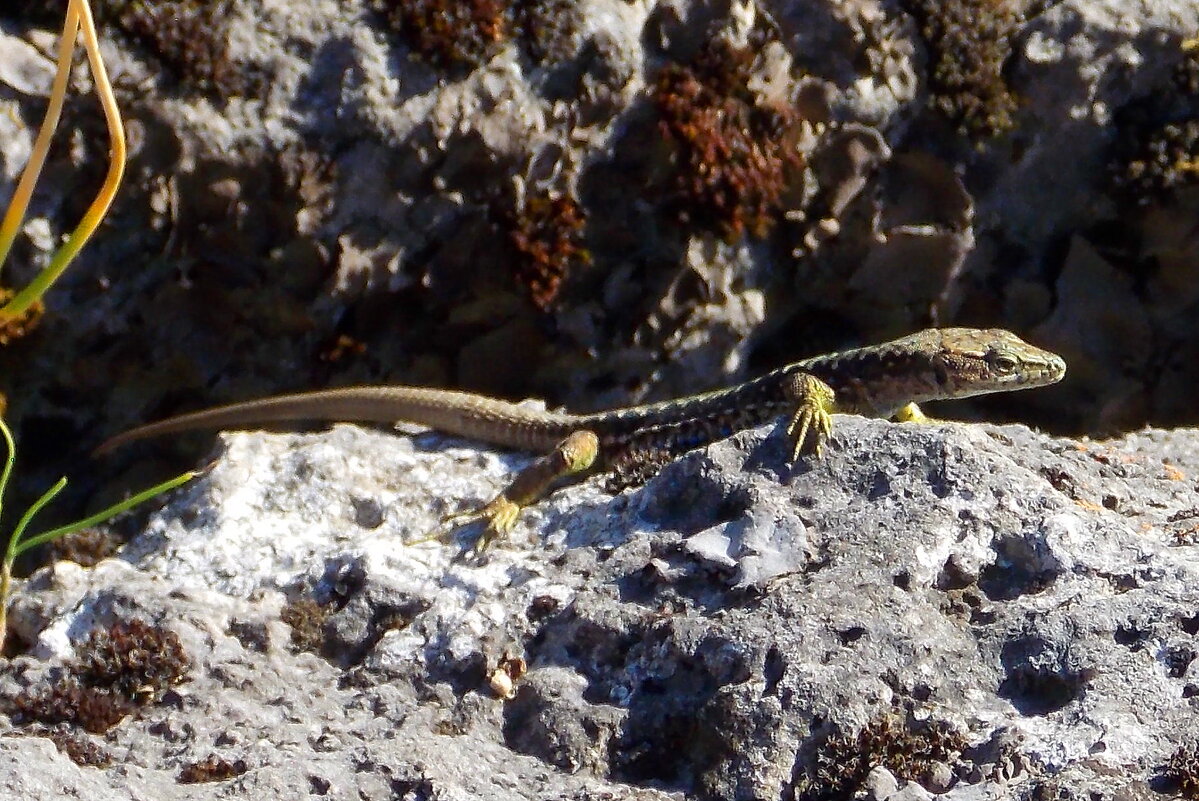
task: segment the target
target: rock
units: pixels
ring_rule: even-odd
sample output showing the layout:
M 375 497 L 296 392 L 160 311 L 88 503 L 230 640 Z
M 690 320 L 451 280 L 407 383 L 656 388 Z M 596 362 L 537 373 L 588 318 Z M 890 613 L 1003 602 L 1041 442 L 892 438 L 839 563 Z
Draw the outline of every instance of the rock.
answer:
M 898 782 L 892 773 L 882 766 L 876 766 L 868 774 L 862 786 L 871 801 L 883 801 L 899 790 Z
M 932 801 L 933 795 L 916 783 L 907 783 L 904 788 L 893 794 L 887 797 L 887 801 Z
M 933 762 L 922 778 L 922 784 L 934 793 L 944 793 L 948 791 L 954 782 L 954 773 L 948 764 L 944 762 Z
M 343 425 L 319 435 L 230 434 L 209 473 L 177 493 L 121 555 L 87 571 L 64 562 L 41 570 L 17 591 L 12 614 L 14 635 L 31 646 L 0 679 L 4 697 L 41 685 L 75 654 L 91 629 L 117 619 L 144 618 L 175 631 L 194 667 L 166 699 L 141 707 L 100 741 L 116 765 L 99 772 L 47 754 L 35 728 L 14 720 L 0 767 L 0 787 L 30 799 L 70 792 L 110 798 L 216 798 L 226 784 L 256 799 L 290 798 L 323 786 L 336 797 L 399 792 L 460 798 L 774 799 L 792 787 L 798 800 L 871 793 L 878 797 L 1006 798 L 1046 776 L 1078 793 L 1139 793 L 1173 751 L 1199 736 L 1187 699 L 1193 686 L 1199 563 L 1193 551 L 1199 434 L 1148 430 L 1104 444 L 1051 438 L 1018 426 L 909 424 L 837 417 L 834 441 L 823 458 L 787 467 L 781 434 L 769 425 L 682 457 L 640 489 L 609 497 L 596 479 L 562 490 L 525 512 L 513 536 L 475 560 L 462 558 L 469 530 L 450 544 L 412 544 L 446 512 L 484 501 L 529 457 L 481 451 L 436 435 L 405 437 Z M 176 775 L 214 755 L 246 771 L 218 783 L 175 785 Z M 508 701 L 489 687 L 497 665 L 528 664 Z M 317 653 L 296 650 L 289 637 L 308 616 L 325 638 Z M 803 547 L 783 547 L 783 529 L 800 534 Z M 368 500 L 378 511 L 364 527 L 360 510 Z
M 101 437 L 161 411 L 319 385 L 390 381 L 460 387 L 586 409 L 677 396 L 746 377 L 759 365 L 889 338 L 926 325 L 995 321 L 1069 356 L 1072 381 L 1049 391 L 974 402 L 975 415 L 1037 421 L 1061 431 L 1108 431 L 1193 420 L 1190 390 L 1199 378 L 1195 218 L 1199 204 L 1194 163 L 1196 55 L 1187 46 L 1199 24 L 1193 0 L 1069 0 L 1035 4 L 869 0 L 706 2 L 694 0 L 539 0 L 483 3 L 474 16 L 448 0 L 311 0 L 302 4 L 228 0 L 220 4 L 123 3 L 100 20 L 103 49 L 129 133 L 129 162 L 117 205 L 46 302 L 54 336 L 32 337 L 3 369 L 21 377 L 9 418 L 28 437 L 65 432 L 26 457 L 33 494 Z M 78 69 L 32 214 L 4 268 L 13 286 L 31 281 L 78 219 L 91 177 L 105 172 L 108 147 L 86 73 Z M 36 2 L 0 10 L 0 197 L 16 184 L 42 116 L 58 19 Z M 80 506 L 138 483 L 135 473 L 99 488 L 74 481 L 66 496 Z M 1004 131 L 965 131 L 948 107 L 1008 118 Z M 1162 172 L 1160 193 L 1147 178 L 1119 189 L 1110 177 L 1152 167 Z M 953 36 L 935 36 L 919 8 L 941 12 Z

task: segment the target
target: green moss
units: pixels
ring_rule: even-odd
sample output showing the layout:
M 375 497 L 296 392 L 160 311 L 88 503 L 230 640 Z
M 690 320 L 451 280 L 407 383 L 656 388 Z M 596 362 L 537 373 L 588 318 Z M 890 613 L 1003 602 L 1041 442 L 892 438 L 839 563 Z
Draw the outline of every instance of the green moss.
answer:
M 1183 56 L 1174 69 L 1172 77 L 1175 88 L 1181 93 L 1199 99 L 1199 37 L 1182 43 L 1181 48 Z
M 1178 190 L 1199 184 L 1199 39 L 1182 43 L 1181 55 L 1168 80 L 1154 87 L 1143 97 L 1120 109 L 1115 118 L 1116 136 L 1108 169 L 1115 195 L 1130 205 L 1139 206 L 1170 200 Z
M 1183 187 L 1199 184 L 1199 118 L 1166 124 L 1147 130 L 1133 129 L 1125 144 L 1124 157 L 1119 157 L 1113 166 L 1115 184 L 1134 204 L 1143 205 Z

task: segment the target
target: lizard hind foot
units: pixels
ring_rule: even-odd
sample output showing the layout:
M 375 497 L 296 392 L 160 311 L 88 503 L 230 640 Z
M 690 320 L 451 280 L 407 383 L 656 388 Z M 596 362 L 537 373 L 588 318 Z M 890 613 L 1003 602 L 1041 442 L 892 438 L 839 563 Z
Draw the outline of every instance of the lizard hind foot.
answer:
M 482 507 L 469 509 L 446 515 L 433 530 L 426 535 L 415 540 L 407 541 L 405 545 L 415 545 L 433 541 L 446 543 L 455 530 L 476 522 L 486 522 L 485 528 L 471 550 L 479 554 L 496 539 L 510 533 L 515 526 L 521 510 L 520 506 L 501 494 Z
M 450 534 L 458 527 L 481 521 L 486 524 L 481 535 L 469 552 L 478 555 L 496 539 L 506 535 L 513 530 L 523 508 L 534 503 L 545 495 L 555 481 L 586 471 L 593 465 L 599 453 L 599 440 L 592 431 L 581 429 L 573 432 L 560 442 L 552 452 L 538 459 L 518 473 L 503 491 L 484 506 L 446 516 L 432 534 L 416 542 L 436 540 L 445 542 Z
M 477 554 L 485 550 L 495 539 L 506 536 L 513 530 L 521 511 L 521 506 L 503 495 L 499 495 L 482 508 L 465 514 L 464 523 L 486 521 L 483 531 L 470 550 Z

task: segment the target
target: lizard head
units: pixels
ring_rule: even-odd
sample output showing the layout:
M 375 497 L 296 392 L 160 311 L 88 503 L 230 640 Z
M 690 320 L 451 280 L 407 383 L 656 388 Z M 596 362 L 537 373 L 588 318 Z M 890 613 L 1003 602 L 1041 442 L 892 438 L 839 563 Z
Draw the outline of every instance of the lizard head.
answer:
M 1007 330 L 997 329 L 946 328 L 935 331 L 939 338 L 932 359 L 933 370 L 945 397 L 962 397 L 1050 385 L 1062 379 L 1066 370 L 1065 360 L 1056 354 L 1029 344 Z

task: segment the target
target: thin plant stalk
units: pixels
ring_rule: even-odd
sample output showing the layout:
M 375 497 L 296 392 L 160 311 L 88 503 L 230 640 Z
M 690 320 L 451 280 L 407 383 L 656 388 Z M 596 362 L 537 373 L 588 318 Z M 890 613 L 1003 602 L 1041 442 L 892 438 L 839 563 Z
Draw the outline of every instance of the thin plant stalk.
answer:
M 53 134 L 61 115 L 71 66 L 71 58 L 79 25 L 79 10 L 71 3 L 68 8 L 57 54 L 57 70 L 52 86 L 44 119 L 31 151 L 30 159 L 24 170 L 0 225 L 0 266 L 4 263 L 24 219 L 33 190 L 45 161 Z
M 103 61 L 93 17 L 87 0 L 69 0 L 57 56 L 57 69 L 45 115 L 26 167 L 0 224 L 0 266 L 6 260 L 27 211 L 32 192 L 45 162 L 51 139 L 61 115 L 77 33 L 81 32 L 96 91 L 103 109 L 111 140 L 109 169 L 101 188 L 78 225 L 52 257 L 48 266 L 26 287 L 15 295 L 0 311 L 0 323 L 22 315 L 37 303 L 75 258 L 106 215 L 123 177 L 126 158 L 125 135 L 119 111 Z M 28 537 L 24 534 L 37 513 L 65 488 L 68 479 L 62 477 L 23 513 L 8 541 L 0 568 L 0 651 L 7 635 L 7 608 L 15 560 L 26 551 L 105 520 L 190 480 L 196 473 L 188 472 L 150 488 L 81 520 Z M 0 417 L 0 433 L 8 452 L 0 477 L 0 510 L 15 464 L 16 446 L 7 424 Z
M 61 478 L 45 492 L 24 512 L 10 536 L 0 568 L 0 651 L 2 651 L 7 632 L 7 609 L 12 580 L 12 568 L 17 558 L 27 551 L 106 520 L 183 484 L 197 475 L 195 471 L 189 471 L 147 489 L 80 520 L 26 538 L 25 532 L 35 516 L 68 485 L 66 477 Z M 15 461 L 15 444 L 10 430 L 4 420 L 0 417 L 0 433 L 7 448 L 7 459 L 0 477 L 0 506 L 2 504 Z
M 81 32 L 97 94 L 103 108 L 111 140 L 109 169 L 102 187 L 76 228 L 51 258 L 49 265 L 27 286 L 13 297 L 0 311 L 0 320 L 20 316 L 40 299 L 71 263 L 92 235 L 107 212 L 118 189 L 125 169 L 126 147 L 124 128 L 100 50 L 94 20 L 87 0 L 70 0 L 67 13 L 68 25 L 64 27 L 64 34 L 70 27 L 72 13 L 76 14 L 78 27 Z M 60 60 L 64 57 L 60 47 Z M 69 53 L 66 57 L 69 66 Z
M 10 539 L 4 561 L 0 565 L 0 651 L 6 638 L 7 628 L 7 599 L 9 595 L 11 583 L 11 566 L 16 557 L 8 558 L 15 547 Z M 0 512 L 2 512 L 3 501 L 12 473 L 15 463 L 15 444 L 10 430 L 0 417 L 0 432 L 8 449 L 3 470 L 0 474 Z
M 21 535 L 36 514 L 64 489 L 67 484 L 67 479 L 63 476 L 26 509 L 9 539 L 4 561 L 4 569 L 9 572 L 16 558 L 29 547 L 27 543 L 21 542 Z
M 50 99 L 46 107 L 46 112 L 29 156 L 29 162 L 25 167 L 0 225 L 0 264 L 4 264 L 27 210 L 38 178 L 41 174 L 55 129 L 59 127 L 59 119 L 62 114 L 62 105 L 67 93 L 67 78 L 71 76 L 71 56 L 79 27 L 79 11 L 71 4 L 67 9 L 67 17 L 62 29 L 62 36 L 59 41 L 58 70 L 54 75 L 54 82 L 50 87 Z

